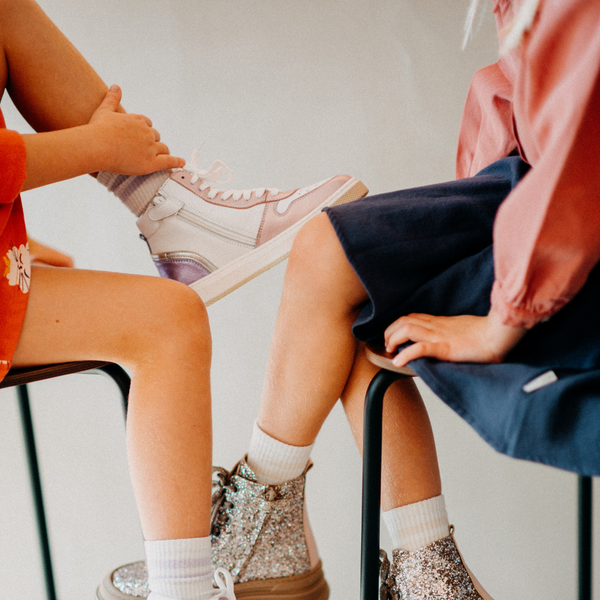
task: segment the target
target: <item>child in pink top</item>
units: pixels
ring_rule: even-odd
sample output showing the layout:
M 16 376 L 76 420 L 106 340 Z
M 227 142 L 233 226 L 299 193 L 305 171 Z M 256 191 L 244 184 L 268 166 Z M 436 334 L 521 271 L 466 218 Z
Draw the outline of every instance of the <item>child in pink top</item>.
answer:
M 281 468 L 285 456 L 305 456 L 334 404 L 341 398 L 359 447 L 362 442 L 362 414 L 366 388 L 378 369 L 366 359 L 363 342 L 384 337 L 389 352 L 401 349 L 394 362 L 410 365 L 425 382 L 497 449 L 512 456 L 540 462 L 586 474 L 600 474 L 600 310 L 600 210 L 597 205 L 600 173 L 600 3 L 587 0 L 496 1 L 494 5 L 500 31 L 515 27 L 529 14 L 521 41 L 496 64 L 476 73 L 467 101 L 460 135 L 456 181 L 366 198 L 346 206 L 332 207 L 304 227 L 292 248 L 267 371 L 261 408 L 247 463 L 257 474 L 277 463 L 279 482 L 291 479 L 298 471 Z M 382 506 L 395 549 L 391 570 L 384 569 L 383 598 L 443 600 L 489 598 L 462 564 L 449 531 L 432 433 L 422 401 L 412 381 L 392 386 L 384 406 Z
M 600 310 L 600 212 L 597 205 L 600 173 L 600 3 L 587 0 L 496 0 L 494 6 L 502 41 L 515 35 L 517 44 L 495 64 L 476 73 L 468 95 L 460 133 L 455 181 L 375 196 L 328 209 L 303 227 L 292 248 L 272 344 L 260 411 L 247 457 L 223 478 L 225 503 L 217 505 L 216 544 L 237 530 L 261 540 L 252 516 L 265 509 L 257 502 L 248 514 L 236 506 L 248 499 L 236 486 L 280 489 L 304 479 L 309 452 L 326 417 L 340 397 L 359 448 L 361 444 L 365 390 L 379 368 L 367 361 L 363 342 L 384 338 L 389 351 L 400 350 L 394 362 L 411 366 L 440 397 L 470 423 L 487 442 L 506 454 L 591 475 L 600 474 Z M 449 529 L 432 431 L 422 400 L 412 380 L 401 380 L 388 389 L 383 414 L 382 509 L 395 548 L 392 564 L 383 559 L 381 597 L 385 600 L 490 600 L 464 564 Z M 111 586 L 101 600 L 132 598 L 123 587 Z M 292 529 L 300 511 L 288 509 L 286 522 Z M 265 569 L 277 567 L 266 552 L 261 555 Z M 301 600 L 325 599 L 321 589 Z M 316 550 L 307 544 L 311 564 L 317 560 Z M 255 546 L 244 544 L 251 556 Z M 332 490 L 331 503 L 340 502 Z

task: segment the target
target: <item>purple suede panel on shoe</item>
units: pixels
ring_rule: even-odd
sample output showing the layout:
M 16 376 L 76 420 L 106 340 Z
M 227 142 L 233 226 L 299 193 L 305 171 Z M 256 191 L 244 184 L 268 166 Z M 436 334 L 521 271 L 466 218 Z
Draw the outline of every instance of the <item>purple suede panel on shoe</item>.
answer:
M 172 279 L 188 285 L 210 274 L 210 272 L 206 267 L 191 259 L 169 259 L 155 263 L 161 277 Z

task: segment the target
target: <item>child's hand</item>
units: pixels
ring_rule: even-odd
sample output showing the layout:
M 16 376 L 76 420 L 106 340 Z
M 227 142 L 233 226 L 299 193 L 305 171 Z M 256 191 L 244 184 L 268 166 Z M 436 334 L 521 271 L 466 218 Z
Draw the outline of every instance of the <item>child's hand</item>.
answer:
M 74 265 L 73 259 L 69 256 L 48 246 L 28 237 L 28 241 L 31 261 L 34 264 L 42 264 L 51 266 L 72 268 Z
M 468 315 L 452 317 L 438 317 L 422 314 L 411 314 L 397 320 L 386 329 L 384 336 L 387 352 L 394 352 L 398 346 L 408 341 L 415 342 L 399 352 L 393 361 L 396 366 L 404 366 L 412 360 L 425 356 L 453 362 L 499 363 L 526 333 L 526 329 L 506 326 L 501 322 L 499 317 L 493 310 L 485 318 Z
M 118 111 L 122 94 L 119 86 L 113 85 L 90 119 L 89 126 L 92 130 L 91 143 L 97 145 L 104 171 L 132 175 L 142 175 L 165 169 L 184 167 L 185 159 L 171 156 L 168 147 L 160 141 L 160 134 L 153 128 L 151 120 L 142 115 L 129 114 Z

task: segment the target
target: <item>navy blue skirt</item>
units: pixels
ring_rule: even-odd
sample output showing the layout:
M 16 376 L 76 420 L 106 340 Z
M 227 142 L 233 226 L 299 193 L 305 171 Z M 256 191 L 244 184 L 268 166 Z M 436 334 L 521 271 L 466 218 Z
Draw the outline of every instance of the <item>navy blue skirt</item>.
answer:
M 489 166 L 474 177 L 370 197 L 326 210 L 349 260 L 370 295 L 353 327 L 354 334 L 361 342 L 379 338 L 387 326 L 400 316 L 415 312 L 448 316 L 467 314 L 483 316 L 489 312 L 491 288 L 494 280 L 492 232 L 495 215 L 500 204 L 529 169 L 519 157 L 508 157 Z M 512 457 L 535 461 L 587 475 L 600 475 L 600 266 L 596 266 L 578 295 L 549 320 L 532 328 L 501 364 L 448 363 L 426 358 L 413 361 L 410 366 L 438 396 L 468 422 L 494 448 Z

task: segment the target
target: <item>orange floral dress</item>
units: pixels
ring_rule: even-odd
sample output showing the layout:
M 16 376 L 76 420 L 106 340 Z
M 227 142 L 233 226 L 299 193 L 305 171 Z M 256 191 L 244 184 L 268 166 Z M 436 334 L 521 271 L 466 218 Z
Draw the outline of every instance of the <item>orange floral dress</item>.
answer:
M 0 171 L 1 175 L 0 198 L 0 268 L 2 268 L 0 282 L 0 380 L 5 376 L 9 369 L 18 340 L 26 311 L 31 273 L 27 238 L 21 199 L 19 194 L 26 177 L 26 153 L 24 141 L 20 134 L 6 129 L 4 119 L 0 111 L 0 143 L 3 150 L 0 154 Z

